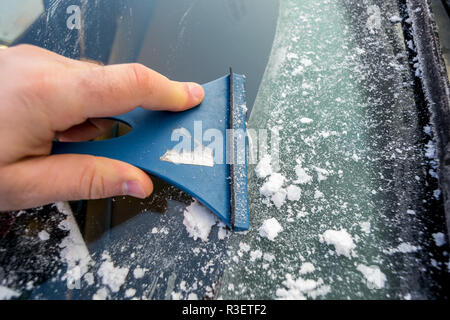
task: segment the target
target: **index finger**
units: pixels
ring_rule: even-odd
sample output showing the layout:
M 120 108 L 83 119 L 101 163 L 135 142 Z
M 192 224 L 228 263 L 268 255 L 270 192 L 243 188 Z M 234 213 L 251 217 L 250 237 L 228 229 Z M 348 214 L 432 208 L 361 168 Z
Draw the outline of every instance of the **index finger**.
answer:
M 72 115 L 72 119 L 83 117 L 79 121 L 89 118 L 114 116 L 128 112 L 139 106 L 152 110 L 182 111 L 198 105 L 204 99 L 204 90 L 199 84 L 188 82 L 176 82 L 140 64 L 132 64 L 126 64 L 103 66 L 92 66 L 88 68 L 72 69 L 66 79 L 59 82 L 59 88 L 74 88 L 70 93 L 65 90 L 63 100 L 66 104 L 67 111 Z M 71 82 L 70 86 L 67 82 Z

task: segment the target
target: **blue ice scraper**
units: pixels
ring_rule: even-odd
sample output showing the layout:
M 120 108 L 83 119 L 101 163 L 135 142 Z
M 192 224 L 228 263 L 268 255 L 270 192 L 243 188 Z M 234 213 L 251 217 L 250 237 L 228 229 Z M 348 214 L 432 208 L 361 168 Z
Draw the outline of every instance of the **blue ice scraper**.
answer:
M 53 147 L 52 154 L 72 153 L 96 155 L 116 159 L 129 163 L 163 179 L 194 197 L 213 212 L 232 230 L 240 231 L 249 230 L 249 219 L 247 173 L 246 131 L 245 82 L 244 76 L 233 73 L 230 68 L 230 74 L 203 85 L 206 96 L 200 105 L 192 109 L 178 113 L 159 111 L 151 111 L 140 108 L 113 118 L 130 126 L 132 130 L 126 135 L 107 140 L 82 142 L 56 142 Z M 222 147 L 222 152 L 215 151 L 214 161 L 208 165 L 176 161 L 167 156 L 175 151 L 182 155 L 181 151 L 176 149 L 181 141 L 172 138 L 173 130 L 181 129 L 185 132 L 193 133 L 194 142 L 192 146 L 196 146 L 194 126 L 200 126 L 203 133 L 214 133 L 214 143 Z M 242 139 L 241 144 L 236 140 Z

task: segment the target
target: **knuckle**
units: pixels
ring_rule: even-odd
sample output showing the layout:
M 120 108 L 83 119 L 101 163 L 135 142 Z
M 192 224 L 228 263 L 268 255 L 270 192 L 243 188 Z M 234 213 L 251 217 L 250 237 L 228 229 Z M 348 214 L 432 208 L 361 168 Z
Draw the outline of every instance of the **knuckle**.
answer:
M 143 65 L 138 63 L 133 63 L 129 65 L 129 82 L 131 86 L 131 89 L 136 88 L 142 90 L 146 90 L 150 89 L 150 75 L 147 68 Z
M 96 199 L 101 198 L 106 196 L 106 190 L 104 180 L 102 176 L 100 175 L 95 157 L 89 156 L 87 160 L 84 165 L 84 168 L 80 177 L 78 188 L 78 193 L 82 198 L 91 199 Z
M 11 73 L 10 84 L 9 88 L 15 92 L 17 91 L 17 96 L 25 95 L 38 97 L 42 96 L 46 97 L 55 87 L 54 79 L 51 72 L 49 72 L 47 66 L 41 63 L 35 62 L 39 59 L 35 57 L 44 49 L 26 44 L 21 44 L 4 50 L 0 50 L 0 70 L 6 70 Z

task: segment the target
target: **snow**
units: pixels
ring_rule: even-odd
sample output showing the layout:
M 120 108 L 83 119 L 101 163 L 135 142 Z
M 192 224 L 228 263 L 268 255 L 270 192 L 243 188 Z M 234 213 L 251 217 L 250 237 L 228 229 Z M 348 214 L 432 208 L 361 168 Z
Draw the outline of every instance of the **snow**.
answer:
M 284 189 L 282 187 L 285 181 L 285 177 L 279 173 L 274 173 L 270 175 L 270 176 L 261 187 L 260 190 L 261 195 L 266 196 L 264 197 L 270 198 L 277 208 L 281 208 L 285 201 L 288 192 Z
M 60 202 L 55 204 L 58 210 L 59 211 L 66 215 L 66 219 L 61 222 L 58 226 L 61 229 L 69 232 L 68 236 L 63 239 L 59 245 L 61 249 L 60 254 L 61 259 L 67 264 L 67 272 L 62 278 L 67 281 L 67 285 L 70 289 L 74 286 L 79 286 L 81 278 L 88 271 L 89 265 L 92 261 L 85 242 L 82 236 L 77 223 L 67 202 Z
M 293 70 L 291 74 L 294 76 L 301 75 L 304 71 L 304 67 L 300 65 L 298 66 Z
M 143 277 L 144 276 L 146 271 L 147 271 L 147 269 L 138 267 L 136 267 L 133 271 L 133 275 L 135 279 L 139 279 Z
M 417 251 L 421 248 L 416 246 L 410 244 L 410 243 L 403 242 L 396 248 L 388 250 L 387 251 L 388 254 L 399 253 L 412 253 Z
M 432 234 L 432 236 L 436 245 L 437 246 L 439 247 L 444 245 L 446 243 L 445 234 L 441 232 L 436 233 Z
M 274 194 L 273 195 L 271 199 L 274 204 L 278 209 L 281 208 L 284 203 L 286 199 L 287 194 L 286 190 L 285 190 L 281 188 L 281 189 Z
M 93 273 L 89 272 L 84 275 L 84 279 L 88 285 L 93 285 L 94 283 L 94 277 Z
M 266 220 L 265 220 L 262 225 L 259 229 L 259 233 L 261 237 L 264 237 L 272 241 L 277 237 L 278 233 L 282 231 L 283 229 L 281 225 L 279 223 L 275 218 L 271 218 Z
M 420 248 L 416 246 L 414 246 L 408 243 L 401 243 L 397 248 L 396 250 L 399 252 L 404 253 L 409 253 L 418 251 Z
M 315 190 L 314 195 L 314 199 L 319 199 L 324 197 L 324 195 L 321 191 L 317 190 Z
M 172 292 L 171 294 L 172 300 L 181 300 L 182 298 L 182 293 L 180 292 Z
M 313 63 L 310 59 L 306 58 L 302 58 L 300 61 L 301 64 L 306 67 L 311 66 Z
M 125 297 L 130 298 L 134 296 L 135 296 L 136 292 L 136 290 L 132 288 L 130 288 L 126 290 L 125 293 Z
M 402 18 L 396 15 L 392 16 L 388 19 L 393 23 L 397 23 L 402 21 Z
M 186 208 L 184 212 L 184 218 L 183 222 L 190 237 L 194 238 L 194 240 L 200 239 L 205 242 L 207 242 L 212 226 L 216 224 L 216 219 L 214 215 L 206 208 L 200 204 L 195 200 L 191 205 Z
M 315 268 L 313 264 L 309 262 L 307 262 L 302 264 L 299 272 L 301 275 L 309 273 L 314 272 Z
M 300 122 L 303 124 L 308 124 L 313 122 L 313 120 L 309 118 L 303 117 L 300 119 Z
M 109 294 L 108 289 L 104 287 L 98 289 L 96 293 L 93 296 L 93 300 L 106 300 L 108 298 Z
M 317 177 L 319 182 L 322 181 L 326 180 L 328 176 L 331 173 L 328 170 L 317 167 L 314 167 L 314 168 L 317 173 Z
M 272 174 L 271 159 L 270 155 L 266 155 L 261 159 L 255 168 L 255 172 L 258 178 L 264 178 L 267 176 Z
M 126 267 L 120 268 L 122 267 L 115 267 L 113 262 L 112 262 L 110 256 L 104 253 L 103 257 L 104 261 L 101 265 L 97 273 L 102 279 L 102 283 L 110 288 L 112 292 L 119 292 L 120 288 L 124 283 L 130 269 Z
M 16 297 L 20 296 L 20 293 L 16 291 L 1 285 L 0 286 L 0 300 L 9 300 Z
M 217 225 L 219 226 L 218 235 L 218 239 L 220 240 L 224 240 L 228 234 L 228 232 L 226 228 L 226 225 L 222 222 L 221 222 Z
M 291 185 L 286 188 L 287 195 L 287 199 L 290 201 L 298 201 L 300 198 L 301 194 L 301 190 L 298 186 L 292 185 Z
M 279 173 L 273 173 L 268 179 L 262 186 L 260 189 L 260 193 L 264 196 L 269 197 L 280 191 L 283 185 L 285 180 L 284 176 Z
M 425 146 L 425 157 L 427 157 L 429 159 L 435 159 L 436 155 L 436 148 L 433 142 L 433 141 L 430 140 Z
M 297 164 L 295 168 L 295 172 L 297 176 L 297 180 L 293 182 L 300 184 L 306 184 L 312 182 L 312 176 L 308 175 L 307 171 L 303 168 L 301 164 Z
M 364 264 L 360 264 L 357 266 L 357 270 L 361 272 L 364 276 L 367 283 L 367 286 L 371 289 L 380 289 L 384 288 L 386 280 L 387 280 L 385 274 L 380 271 L 379 267 L 374 265 L 370 266 L 362 265 Z
M 366 25 L 368 29 L 370 34 L 374 34 L 379 30 L 381 29 L 381 13 L 380 8 L 376 5 L 369 5 L 367 9 L 368 19 Z
M 253 263 L 253 261 L 261 259 L 263 255 L 261 250 L 257 249 L 258 250 L 251 251 L 250 254 L 250 261 L 252 261 Z
M 319 296 L 323 296 L 329 293 L 331 289 L 328 285 L 324 285 L 323 281 L 320 277 L 318 280 L 304 279 L 301 277 L 294 279 L 291 274 L 286 274 L 286 280 L 281 283 L 288 289 L 281 288 L 276 290 L 276 295 L 278 299 L 285 300 L 304 300 L 309 297 L 314 299 Z
M 242 242 L 239 244 L 240 250 L 241 250 L 245 252 L 248 252 L 250 250 L 250 246 L 246 243 Z
M 197 294 L 193 293 L 189 293 L 187 299 L 188 300 L 198 300 L 198 298 Z
M 50 235 L 47 231 L 43 230 L 42 231 L 38 233 L 38 236 L 41 241 L 46 241 L 50 239 Z
M 371 225 L 369 221 L 363 221 L 365 222 L 360 222 L 359 224 L 361 229 L 364 233 L 369 234 L 371 230 Z
M 437 200 L 441 199 L 440 198 L 441 191 L 438 189 L 437 189 L 433 191 L 433 197 Z
M 272 262 L 275 260 L 275 255 L 274 255 L 270 253 L 264 253 L 263 257 L 263 261 L 264 260 L 271 263 Z
M 352 253 L 356 246 L 353 241 L 351 235 L 344 229 L 338 230 L 340 231 L 330 229 L 324 232 L 322 236 L 319 237 L 321 242 L 325 241 L 329 245 L 333 245 L 337 254 L 347 256 L 345 257 L 351 258 Z
M 289 52 L 286 57 L 288 60 L 297 59 L 299 58 L 297 54 L 295 53 Z

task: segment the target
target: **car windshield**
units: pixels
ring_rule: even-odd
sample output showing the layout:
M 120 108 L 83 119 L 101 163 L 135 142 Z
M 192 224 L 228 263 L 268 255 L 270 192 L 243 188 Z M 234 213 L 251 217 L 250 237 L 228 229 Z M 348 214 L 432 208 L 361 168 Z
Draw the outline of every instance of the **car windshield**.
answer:
M 445 296 L 450 283 L 444 209 L 438 185 L 433 125 L 420 88 L 416 51 L 407 20 L 409 11 L 402 1 L 313 0 L 181 1 L 84 1 L 78 6 L 63 0 L 23 1 L 0 5 L 0 33 L 0 43 L 7 46 L 29 42 L 72 58 L 92 60 L 105 64 L 139 62 L 173 79 L 206 83 L 227 74 L 229 67 L 246 77 L 246 93 L 251 135 L 248 170 L 251 228 L 247 233 L 231 232 L 196 200 L 163 180 L 152 177 L 156 191 L 147 200 L 125 197 L 57 204 L 0 215 L 0 293 L 7 297 L 26 299 L 219 299 L 410 299 L 425 299 Z M 211 223 L 193 231 L 189 219 L 190 215 Z M 117 125 L 107 138 L 120 135 L 125 128 Z M 265 149 L 258 148 L 263 140 L 270 141 Z

